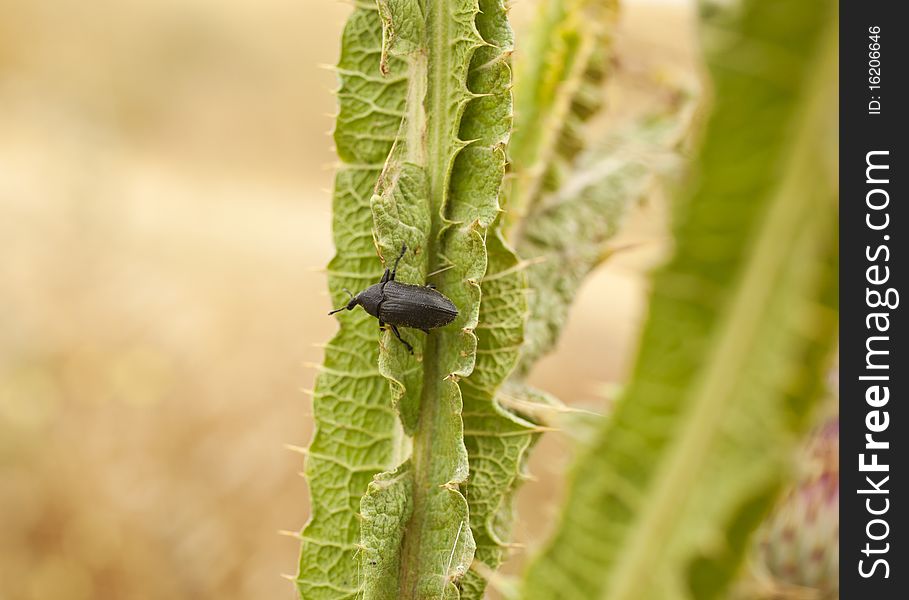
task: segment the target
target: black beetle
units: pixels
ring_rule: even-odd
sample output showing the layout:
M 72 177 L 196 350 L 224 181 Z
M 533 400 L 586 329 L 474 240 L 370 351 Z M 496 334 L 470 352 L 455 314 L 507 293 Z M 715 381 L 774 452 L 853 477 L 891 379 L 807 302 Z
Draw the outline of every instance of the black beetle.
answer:
M 387 267 L 380 281 L 355 295 L 344 289 L 351 297 L 348 304 L 328 313 L 332 315 L 345 309 L 352 310 L 358 305 L 362 306 L 367 313 L 377 318 L 381 330 L 387 324 L 395 335 L 413 355 L 413 347 L 401 337 L 398 326 L 420 329 L 426 333 L 433 329 L 447 325 L 458 316 L 458 310 L 450 299 L 438 291 L 431 285 L 423 286 L 400 283 L 395 280 L 397 266 L 407 249 L 406 244 L 402 244 L 401 251 L 390 271 Z

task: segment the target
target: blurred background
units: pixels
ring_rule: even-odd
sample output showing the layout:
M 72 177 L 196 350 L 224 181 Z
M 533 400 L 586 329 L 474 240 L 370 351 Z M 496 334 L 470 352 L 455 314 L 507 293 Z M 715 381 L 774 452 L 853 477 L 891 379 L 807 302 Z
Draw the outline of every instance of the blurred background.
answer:
M 0 0 L 0 600 L 294 598 L 293 586 L 279 575 L 296 571 L 298 543 L 278 530 L 299 530 L 309 514 L 301 457 L 282 448 L 285 443 L 305 445 L 311 434 L 310 400 L 301 390 L 311 387 L 322 344 L 334 332 L 322 269 L 333 252 L 330 232 L 331 140 L 334 75 L 320 66 L 334 63 L 348 5 L 326 0 Z M 598 271 L 580 295 L 558 351 L 541 364 L 532 381 L 573 405 L 605 412 L 613 383 L 621 381 L 633 358 L 635 335 L 642 315 L 646 273 L 666 249 L 663 212 L 657 200 L 639 209 L 619 244 L 636 244 Z M 614 118 L 646 93 L 645 80 L 664 69 L 693 69 L 689 8 L 684 2 L 626 1 L 620 36 L 619 84 L 610 93 Z M 520 490 L 516 538 L 530 549 L 517 552 L 506 568 L 514 573 L 554 516 L 571 451 L 565 435 L 549 434 L 533 454 L 530 469 L 537 479 Z M 532 12 L 534 0 L 517 0 L 513 11 L 520 53 L 520 28 Z

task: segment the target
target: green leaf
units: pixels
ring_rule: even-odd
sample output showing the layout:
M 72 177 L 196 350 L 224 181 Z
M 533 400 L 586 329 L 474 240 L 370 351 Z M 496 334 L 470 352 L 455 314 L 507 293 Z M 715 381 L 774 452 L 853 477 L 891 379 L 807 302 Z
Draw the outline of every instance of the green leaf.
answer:
M 715 88 L 716 105 L 706 132 L 691 194 L 677 205 L 674 229 L 677 246 L 673 260 L 655 276 L 648 319 L 633 379 L 615 412 L 578 463 L 557 532 L 527 571 L 522 595 L 527 598 L 708 599 L 721 597 L 736 571 L 750 536 L 786 479 L 791 450 L 820 394 L 822 375 L 836 332 L 836 176 L 829 171 L 829 120 L 836 88 L 835 2 L 821 0 L 792 4 L 748 0 L 705 9 L 708 61 Z
M 563 328 L 575 296 L 588 275 L 612 254 L 607 244 L 619 232 L 629 210 L 652 190 L 656 178 L 677 160 L 676 153 L 689 128 L 694 105 L 693 96 L 680 96 L 658 113 L 645 116 L 620 129 L 580 157 L 577 168 L 559 189 L 541 198 L 534 218 L 525 225 L 517 248 L 519 255 L 529 263 L 528 272 L 529 286 L 533 293 L 530 316 L 526 328 L 526 337 L 517 376 L 524 377 L 537 361 L 554 347 Z
M 420 3 L 414 0 L 383 0 L 380 5 L 385 43 L 380 56 L 389 78 L 405 72 L 408 82 L 404 115 L 395 144 L 380 176 L 371 203 L 378 246 L 383 257 L 395 257 L 404 242 L 408 249 L 400 263 L 397 279 L 405 283 L 432 283 L 455 303 L 460 312 L 453 324 L 427 334 L 405 329 L 402 333 L 414 349 L 413 357 L 389 332 L 381 339 L 378 366 L 388 381 L 406 433 L 412 436 L 412 451 L 407 464 L 373 482 L 362 502 L 363 598 L 459 598 L 458 583 L 472 563 L 475 547 L 463 490 L 469 472 L 461 413 L 463 380 L 473 374 L 477 363 L 477 333 L 481 303 L 481 281 L 487 269 L 488 232 L 500 212 L 498 197 L 505 166 L 504 145 L 510 132 L 510 70 L 507 62 L 512 42 L 502 3 L 494 0 Z
M 501 406 L 497 399 L 497 391 L 516 365 L 523 339 L 523 328 L 526 315 L 526 278 L 515 255 L 497 233 L 487 236 L 488 269 L 481 285 L 483 295 L 477 332 L 478 342 L 476 366 L 472 374 L 461 383 L 464 409 L 465 442 L 469 458 L 470 474 L 465 493 L 469 503 L 471 528 L 476 542 L 475 559 L 493 570 L 503 561 L 511 522 L 511 498 L 522 478 L 522 468 L 525 453 L 533 441 L 537 429 L 534 424 L 517 416 Z M 472 570 L 463 578 L 461 598 L 481 600 L 486 584 L 485 580 Z
M 585 145 L 582 129 L 586 121 L 600 110 L 603 99 L 603 86 L 612 49 L 612 37 L 617 11 L 617 0 L 544 0 L 540 5 L 535 21 L 522 40 L 516 63 L 515 130 L 509 149 L 512 173 L 509 191 L 510 210 L 507 221 L 517 231 L 509 233 L 509 239 L 520 239 L 523 224 L 534 221 L 537 204 L 544 193 L 558 186 L 563 172 L 570 172 L 575 158 Z
M 536 423 L 541 413 L 549 415 L 548 421 L 567 422 L 560 404 L 549 396 L 526 386 L 521 380 L 537 359 L 552 347 L 566 319 L 567 312 L 582 281 L 607 253 L 605 243 L 617 232 L 627 209 L 648 190 L 654 174 L 663 166 L 687 129 L 692 105 L 688 97 L 672 94 L 676 100 L 661 113 L 643 118 L 576 159 L 579 167 L 559 189 L 539 193 L 537 212 L 527 220 L 519 254 L 527 260 L 523 263 L 512 257 L 495 267 L 491 240 L 487 239 L 490 262 L 484 282 L 479 329 L 501 337 L 489 367 L 483 366 L 484 344 L 481 336 L 476 370 L 464 389 L 466 441 L 471 472 L 466 493 L 470 509 L 471 525 L 477 545 L 475 560 L 488 568 L 498 568 L 505 556 L 513 517 L 513 494 L 525 478 L 522 470 L 529 451 L 542 431 Z M 571 119 L 575 124 L 593 112 L 578 109 L 582 100 L 591 108 L 604 91 L 598 78 L 586 77 L 580 90 L 574 90 L 578 113 Z M 486 582 L 477 572 L 469 572 L 461 583 L 463 598 L 482 598 Z M 502 325 L 519 320 L 526 308 L 526 294 L 516 292 L 527 287 L 524 278 L 530 279 L 531 300 L 526 335 Z M 518 356 L 522 359 L 503 398 L 496 391 L 502 376 L 512 371 Z M 507 304 L 486 304 L 487 295 L 498 297 L 509 289 L 511 297 Z M 479 385 L 470 385 L 478 374 L 487 372 Z M 566 164 L 576 157 L 574 153 L 561 153 Z M 536 407 L 525 415 L 517 414 L 523 408 Z M 594 3 L 594 8 L 605 10 L 606 4 Z
M 323 367 L 316 380 L 313 401 L 316 429 L 308 451 L 305 470 L 311 497 L 311 516 L 302 533 L 302 548 L 296 584 L 302 599 L 355 598 L 359 589 L 360 499 L 374 475 L 394 466 L 401 436 L 388 387 L 377 368 L 379 335 L 374 319 L 361 311 L 340 313 L 340 329 L 326 348 Z M 341 85 L 338 93 L 340 108 L 334 139 L 342 165 L 336 176 L 333 203 L 333 231 L 337 253 L 329 265 L 328 281 L 334 306 L 341 306 L 348 299 L 342 288 L 360 290 L 375 282 L 381 274 L 373 242 L 373 223 L 369 205 L 373 187 L 400 127 L 407 89 L 403 76 L 382 78 L 379 68 L 382 33 L 377 11 L 358 6 L 346 24 L 338 70 Z

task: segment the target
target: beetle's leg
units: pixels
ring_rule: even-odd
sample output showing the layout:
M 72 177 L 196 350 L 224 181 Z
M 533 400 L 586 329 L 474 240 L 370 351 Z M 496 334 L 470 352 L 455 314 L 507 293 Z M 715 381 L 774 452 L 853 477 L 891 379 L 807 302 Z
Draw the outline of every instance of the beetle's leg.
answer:
M 403 257 L 406 252 L 407 246 L 406 248 L 406 243 L 402 243 L 401 251 L 395 262 L 390 274 L 390 278 L 387 280 L 393 281 L 395 280 L 397 267 L 400 261 Z
M 427 283 L 425 287 L 426 287 L 433 290 L 437 289 L 436 285 L 431 283 L 428 284 Z
M 391 329 L 394 334 L 405 346 L 412 355 L 413 353 L 413 348 L 410 343 L 409 343 L 402 338 L 397 326 L 391 325 Z
M 385 327 L 385 323 L 381 320 L 379 320 L 379 329 L 380 331 L 384 331 Z

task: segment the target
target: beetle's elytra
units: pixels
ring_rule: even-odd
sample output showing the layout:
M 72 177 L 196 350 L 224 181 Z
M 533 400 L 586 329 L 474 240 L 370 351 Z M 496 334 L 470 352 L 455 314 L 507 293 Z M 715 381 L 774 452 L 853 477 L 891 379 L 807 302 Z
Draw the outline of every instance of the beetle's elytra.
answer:
M 413 355 L 412 345 L 402 338 L 398 327 L 408 327 L 422 330 L 428 334 L 430 330 L 450 324 L 458 315 L 458 310 L 450 299 L 438 291 L 431 285 L 423 286 L 399 283 L 395 280 L 397 265 L 406 252 L 406 244 L 402 244 L 401 251 L 391 270 L 386 269 L 380 281 L 355 295 L 346 290 L 351 297 L 347 305 L 331 311 L 329 316 L 345 309 L 352 310 L 358 305 L 362 306 L 367 313 L 377 318 L 381 329 L 388 325 L 394 334 Z

